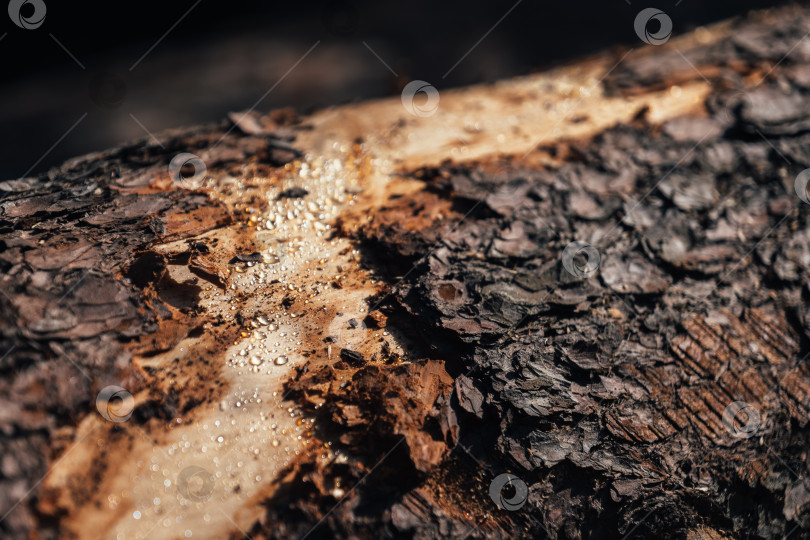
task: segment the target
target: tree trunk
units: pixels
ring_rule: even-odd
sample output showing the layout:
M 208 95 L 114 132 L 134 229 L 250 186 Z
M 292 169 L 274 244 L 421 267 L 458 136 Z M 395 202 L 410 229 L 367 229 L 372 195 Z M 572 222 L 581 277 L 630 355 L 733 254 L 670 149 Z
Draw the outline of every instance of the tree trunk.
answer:
M 8 537 L 179 535 L 267 538 L 508 538 L 797 538 L 810 536 L 810 485 L 807 481 L 810 408 L 808 214 L 805 169 L 810 167 L 810 56 L 803 44 L 810 11 L 795 6 L 696 31 L 664 45 L 585 60 L 576 65 L 495 86 L 443 92 L 436 114 L 411 116 L 398 99 L 325 110 L 302 120 L 288 114 L 231 116 L 236 123 L 163 135 L 163 148 L 144 142 L 67 163 L 43 177 L 1 183 L 3 319 L 15 321 L 3 329 L 3 409 L 2 531 Z M 171 173 L 170 161 L 181 151 L 200 155 L 208 174 L 197 186 Z M 117 385 L 134 396 L 131 417 L 113 417 L 100 389 Z M 186 483 L 199 467 L 202 486 Z

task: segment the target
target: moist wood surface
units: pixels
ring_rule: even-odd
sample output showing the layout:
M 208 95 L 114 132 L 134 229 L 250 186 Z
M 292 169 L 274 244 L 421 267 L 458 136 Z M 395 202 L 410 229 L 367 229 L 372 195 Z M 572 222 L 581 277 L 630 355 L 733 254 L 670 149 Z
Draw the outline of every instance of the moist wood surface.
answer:
M 336 234 L 353 239 L 366 271 L 381 281 L 382 292 L 365 300 L 370 312 L 363 325 L 396 333 L 410 344 L 407 356 L 382 346 L 335 350 L 328 335 L 313 336 L 313 358 L 285 383 L 290 398 L 317 422 L 314 437 L 338 452 L 325 462 L 317 445 L 302 453 L 259 499 L 264 515 L 245 532 L 256 538 L 745 538 L 810 538 L 810 363 L 810 309 L 810 212 L 793 188 L 797 174 L 810 166 L 810 50 L 802 39 L 810 25 L 809 10 L 794 6 L 729 23 L 725 40 L 693 40 L 631 52 L 603 82 L 609 96 L 640 96 L 707 81 L 712 85 L 696 114 L 655 123 L 644 111 L 596 134 L 547 142 L 525 155 L 476 152 L 475 159 L 414 167 L 407 160 L 398 173 L 416 189 L 379 200 L 362 215 L 348 215 L 336 223 Z M 175 133 L 165 150 L 140 143 L 75 160 L 39 177 L 0 183 L 0 262 L 2 281 L 0 345 L 10 352 L 1 360 L 0 511 L 10 514 L 0 525 L 4 536 L 58 538 L 63 509 L 37 490 L 37 481 L 76 436 L 74 425 L 94 408 L 92 398 L 106 380 L 127 380 L 132 391 L 151 385 L 150 373 L 132 369 L 129 357 L 171 349 L 200 324 L 187 290 L 165 278 L 166 257 L 149 249 L 155 243 L 190 238 L 240 219 L 239 212 L 201 194 L 159 186 L 176 151 L 206 152 L 209 168 L 246 163 L 272 169 L 296 157 L 276 126 L 228 131 L 230 124 Z M 137 421 L 170 420 L 206 396 L 157 393 L 133 415 Z M 496 507 L 488 492 L 492 480 L 508 471 L 527 485 L 528 499 L 514 512 Z M 228 282 L 204 247 L 193 243 L 173 261 L 216 287 Z M 599 268 L 590 278 L 578 277 L 564 268 L 563 252 L 574 241 L 589 243 L 599 255 Z M 210 343 L 212 350 L 229 342 L 239 327 L 223 324 Z

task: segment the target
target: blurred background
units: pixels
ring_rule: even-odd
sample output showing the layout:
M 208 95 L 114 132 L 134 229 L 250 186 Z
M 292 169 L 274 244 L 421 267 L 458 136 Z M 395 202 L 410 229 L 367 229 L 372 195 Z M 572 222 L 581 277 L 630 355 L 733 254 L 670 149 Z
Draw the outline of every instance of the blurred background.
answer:
M 74 156 L 115 146 L 168 128 L 219 121 L 229 112 L 255 107 L 260 111 L 291 106 L 304 113 L 326 106 L 397 94 L 410 79 L 422 79 L 442 89 L 527 74 L 607 48 L 641 44 L 633 29 L 634 16 L 645 7 L 658 7 L 672 18 L 675 34 L 754 9 L 785 3 L 765 0 L 736 0 L 651 2 L 636 0 L 545 2 L 538 0 L 515 0 L 476 2 L 411 0 L 407 2 L 337 1 L 308 2 L 270 1 L 218 2 L 214 0 L 190 0 L 122 2 L 70 2 L 51 0 L 11 0 L 10 11 L 19 4 L 24 18 L 35 16 L 38 1 L 47 7 L 44 23 L 33 29 L 18 28 L 10 16 L 0 16 L 0 113 L 3 139 L 0 148 L 0 181 L 39 173 Z

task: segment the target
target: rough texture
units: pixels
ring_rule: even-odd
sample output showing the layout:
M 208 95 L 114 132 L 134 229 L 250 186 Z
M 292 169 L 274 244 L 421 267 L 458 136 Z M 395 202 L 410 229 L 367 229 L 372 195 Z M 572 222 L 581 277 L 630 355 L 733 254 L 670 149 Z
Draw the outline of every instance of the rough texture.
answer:
M 149 375 L 131 367 L 131 353 L 153 353 L 171 348 L 201 323 L 195 308 L 198 290 L 175 282 L 165 274 L 166 259 L 148 248 L 152 244 L 184 239 L 232 222 L 234 212 L 200 192 L 176 189 L 168 172 L 169 161 L 181 150 L 205 153 L 208 167 L 224 167 L 230 162 L 284 163 L 295 155 L 284 143 L 255 127 L 247 136 L 225 125 L 174 132 L 164 147 L 141 142 L 103 153 L 78 158 L 39 177 L 0 182 L 0 318 L 8 323 L 0 327 L 0 371 L 0 449 L 3 455 L 0 482 L 0 537 L 22 537 L 35 526 L 45 538 L 57 533 L 48 521 L 36 523 L 37 490 L 48 464 L 74 439 L 74 424 L 93 408 L 98 390 L 110 384 L 124 384 L 132 393 L 147 385 Z M 155 396 L 155 401 L 135 411 L 135 418 L 169 417 L 194 397 Z M 184 261 L 191 271 L 222 287 L 222 275 L 205 263 L 205 245 L 191 245 Z
M 556 144 L 539 150 L 560 159 L 557 167 L 539 170 L 510 159 L 474 164 L 452 164 L 408 173 L 426 184 L 423 192 L 408 200 L 392 199 L 353 235 L 364 247 L 367 262 L 394 283 L 389 296 L 369 301 L 423 346 L 422 358 L 374 375 L 377 400 L 371 400 L 364 368 L 337 392 L 323 392 L 316 411 L 338 431 L 360 421 L 364 436 L 341 441 L 351 458 L 324 468 L 296 470 L 288 489 L 268 502 L 268 521 L 251 530 L 251 537 L 394 537 L 708 538 L 797 538 L 810 536 L 810 486 L 807 482 L 810 405 L 810 366 L 808 362 L 808 209 L 794 191 L 794 177 L 810 165 L 807 88 L 801 75 L 810 63 L 802 37 L 809 19 L 806 10 L 792 9 L 732 28 L 734 39 L 682 51 L 714 85 L 705 117 L 677 118 L 655 129 L 643 120 L 615 127 L 590 140 Z M 423 446 L 397 420 L 407 382 L 388 379 L 395 373 L 419 373 L 441 357 L 453 382 L 421 427 L 446 446 L 439 463 L 425 459 Z M 631 56 L 606 82 L 617 93 L 702 77 L 675 50 L 652 48 Z M 508 470 L 528 484 L 528 502 L 517 512 L 496 509 L 485 493 L 492 478 Z M 574 240 L 590 243 L 600 255 L 599 271 L 584 279 L 565 270 L 563 251 Z M 325 372 L 291 382 L 305 405 L 315 377 L 331 378 Z M 350 491 L 333 491 L 336 480 Z
M 320 341 L 310 361 L 286 383 L 287 394 L 315 421 L 313 444 L 288 466 L 272 492 L 260 498 L 267 514 L 246 531 L 253 538 L 713 538 L 810 538 L 810 486 L 807 482 L 810 409 L 808 209 L 793 190 L 797 173 L 810 166 L 809 55 L 802 39 L 810 17 L 805 9 L 791 8 L 733 26 L 733 39 L 674 51 L 663 46 L 632 53 L 605 81 L 615 94 L 641 92 L 707 77 L 713 85 L 704 116 L 676 118 L 656 127 L 641 116 L 586 140 L 559 141 L 521 158 L 504 157 L 402 172 L 424 185 L 420 193 L 388 199 L 361 224 L 338 223 L 340 233 L 355 239 L 366 267 L 387 283 L 387 292 L 368 299 L 368 318 L 347 324 L 399 332 L 408 352 L 368 354 L 366 346 L 332 352 L 334 341 L 325 331 L 306 338 Z M 13 350 L 4 359 L 3 416 L 2 508 L 10 507 L 35 481 L 71 434 L 71 423 L 90 408 L 99 381 L 83 379 L 82 365 L 120 379 L 128 364 L 121 342 L 144 354 L 170 348 L 193 328 L 185 316 L 195 312 L 178 283 L 165 283 L 164 265 L 179 264 L 218 287 L 228 280 L 199 243 L 169 259 L 148 249 L 151 242 L 185 238 L 232 219 L 234 214 L 198 194 L 162 190 L 159 184 L 172 151 L 210 148 L 223 129 L 182 135 L 165 151 L 139 145 L 73 162 L 43 178 L 1 183 L 3 310 L 16 324 L 3 330 L 3 343 Z M 232 136 L 205 161 L 210 166 L 245 160 L 279 163 L 293 155 L 291 149 L 268 137 L 260 118 L 234 116 L 245 136 Z M 54 536 L 58 511 L 36 517 L 28 503 L 2 523 L 3 533 L 20 536 L 35 527 L 41 536 Z M 527 499 L 512 511 L 497 507 L 488 492 L 493 479 L 508 471 L 528 487 Z M 188 396 L 162 396 L 138 415 L 160 414 Z M 591 257 L 567 256 L 572 242 L 591 244 Z M 53 374 L 65 385 L 56 398 L 49 393 Z M 293 199 L 306 194 L 291 189 L 281 196 Z M 538 154 L 555 164 L 538 168 Z M 80 298 L 74 290 L 92 284 Z

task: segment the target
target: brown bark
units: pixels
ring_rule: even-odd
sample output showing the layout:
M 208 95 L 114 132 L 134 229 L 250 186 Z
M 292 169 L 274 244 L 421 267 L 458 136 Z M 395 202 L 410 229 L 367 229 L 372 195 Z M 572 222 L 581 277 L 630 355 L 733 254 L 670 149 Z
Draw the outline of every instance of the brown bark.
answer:
M 202 398 L 194 395 L 167 395 L 150 385 L 153 377 L 131 361 L 132 354 L 152 354 L 173 348 L 202 322 L 196 309 L 197 287 L 175 282 L 166 272 L 167 258 L 149 249 L 153 245 L 187 239 L 234 222 L 234 211 L 203 193 L 177 189 L 169 175 L 168 163 L 179 149 L 206 148 L 208 166 L 221 167 L 237 162 L 281 164 L 294 156 L 269 135 L 226 134 L 229 124 L 168 133 L 165 148 L 143 142 L 74 160 L 39 177 L 2 182 L 0 209 L 2 288 L 0 310 L 5 323 L 1 333 L 3 379 L 0 385 L 3 468 L 0 477 L 0 527 L 4 537 L 25 537 L 30 530 L 45 538 L 58 534 L 47 503 L 44 516 L 36 511 L 41 479 L 77 434 L 76 422 L 94 409 L 98 390 L 112 383 L 153 395 L 134 415 L 141 423 L 153 416 L 169 419 Z M 170 264 L 187 264 L 190 270 L 219 287 L 225 284 L 201 263 L 208 248 L 203 240 L 193 243 Z M 78 488 L 75 497 L 80 501 L 92 486 Z
M 225 351 L 267 326 L 268 311 L 303 331 L 278 407 L 297 406 L 303 442 L 295 453 L 250 486 L 241 480 L 216 493 L 223 515 L 194 534 L 245 531 L 252 538 L 334 537 L 769 538 L 810 535 L 808 469 L 810 374 L 807 360 L 808 210 L 794 191 L 794 178 L 810 164 L 807 109 L 809 56 L 798 43 L 810 19 L 806 9 L 791 8 L 755 16 L 628 55 L 607 78 L 601 93 L 583 94 L 581 108 L 561 113 L 561 133 L 544 138 L 554 124 L 531 125 L 495 151 L 507 118 L 532 111 L 539 89 L 521 82 L 442 95 L 447 117 L 402 121 L 399 103 L 376 103 L 325 111 L 297 124 L 296 147 L 325 157 L 337 138 L 344 165 L 364 191 L 316 159 L 291 162 L 296 153 L 278 138 L 284 118 L 232 117 L 241 130 L 225 135 L 228 125 L 171 134 L 165 149 L 143 143 L 76 160 L 41 177 L 0 183 L 2 291 L 3 339 L 2 468 L 1 530 L 8 536 L 113 536 L 135 507 L 120 490 L 148 480 L 133 463 L 178 450 L 168 461 L 184 460 L 172 430 L 189 437 L 240 383 L 226 369 L 250 369 Z M 281 234 L 256 218 L 273 214 L 294 222 L 319 195 L 301 187 L 317 167 L 328 195 L 351 200 L 331 221 L 337 234 L 283 238 L 291 254 L 316 238 L 335 249 L 301 263 L 298 282 L 282 271 L 261 289 L 236 276 L 275 268 L 266 251 Z M 99 388 L 114 383 L 127 387 L 137 402 L 131 421 L 110 426 L 89 415 Z M 214 181 L 198 192 L 172 186 L 166 170 L 172 156 L 187 151 L 202 154 Z M 598 80 L 616 61 L 608 57 L 590 60 L 542 79 Z M 230 463 L 273 454 L 270 441 L 222 452 L 214 439 L 210 451 Z M 588 242 L 599 255 L 598 270 L 581 276 L 583 260 L 566 256 L 572 242 Z M 461 145 L 470 103 L 481 104 L 480 132 Z M 489 489 L 503 473 L 512 473 L 516 491 Z M 160 537 L 165 513 L 144 511 Z M 571 97 L 564 88 L 548 90 L 552 106 Z M 384 180 L 384 160 L 393 161 L 398 177 Z M 512 511 L 494 504 L 499 493 L 516 503 Z M 229 295 L 227 305 L 204 294 L 206 288 Z M 204 504 L 182 508 L 189 521 Z
M 794 191 L 793 180 L 807 165 L 806 88 L 800 78 L 810 57 L 792 52 L 808 19 L 805 10 L 787 10 L 728 27 L 730 40 L 635 52 L 607 80 L 609 92 L 641 94 L 708 77 L 713 87 L 703 114 L 652 125 L 644 116 L 584 140 L 564 141 L 540 148 L 538 154 L 555 157 L 552 166 L 536 168 L 534 155 L 418 169 L 407 173 L 423 183 L 424 192 L 387 201 L 377 212 L 343 228 L 364 246 L 368 264 L 383 271 L 393 286 L 387 296 L 369 300 L 424 350 L 405 369 L 414 375 L 440 358 L 455 383 L 438 396 L 404 380 L 389 381 L 360 367 L 345 391 L 312 392 L 313 382 L 333 368 L 303 374 L 291 384 L 298 398 L 319 406 L 311 411 L 355 452 L 368 456 L 361 467 L 328 467 L 298 470 L 288 489 L 270 501 L 266 525 L 253 528 L 251 536 L 377 537 L 383 534 L 420 537 L 685 538 L 766 538 L 806 536 L 810 491 L 806 482 L 810 377 L 807 359 L 807 265 L 807 208 Z M 434 406 L 421 425 L 433 442 L 448 445 L 439 463 L 425 459 L 426 446 L 398 425 L 403 403 L 423 395 Z M 528 501 L 516 512 L 494 509 L 485 489 L 499 474 L 509 471 L 528 485 Z M 564 247 L 577 239 L 597 246 L 601 261 L 598 276 L 583 280 L 564 270 Z M 349 476 L 357 487 L 345 501 L 323 487 Z M 282 522 L 280 533 L 268 524 Z

